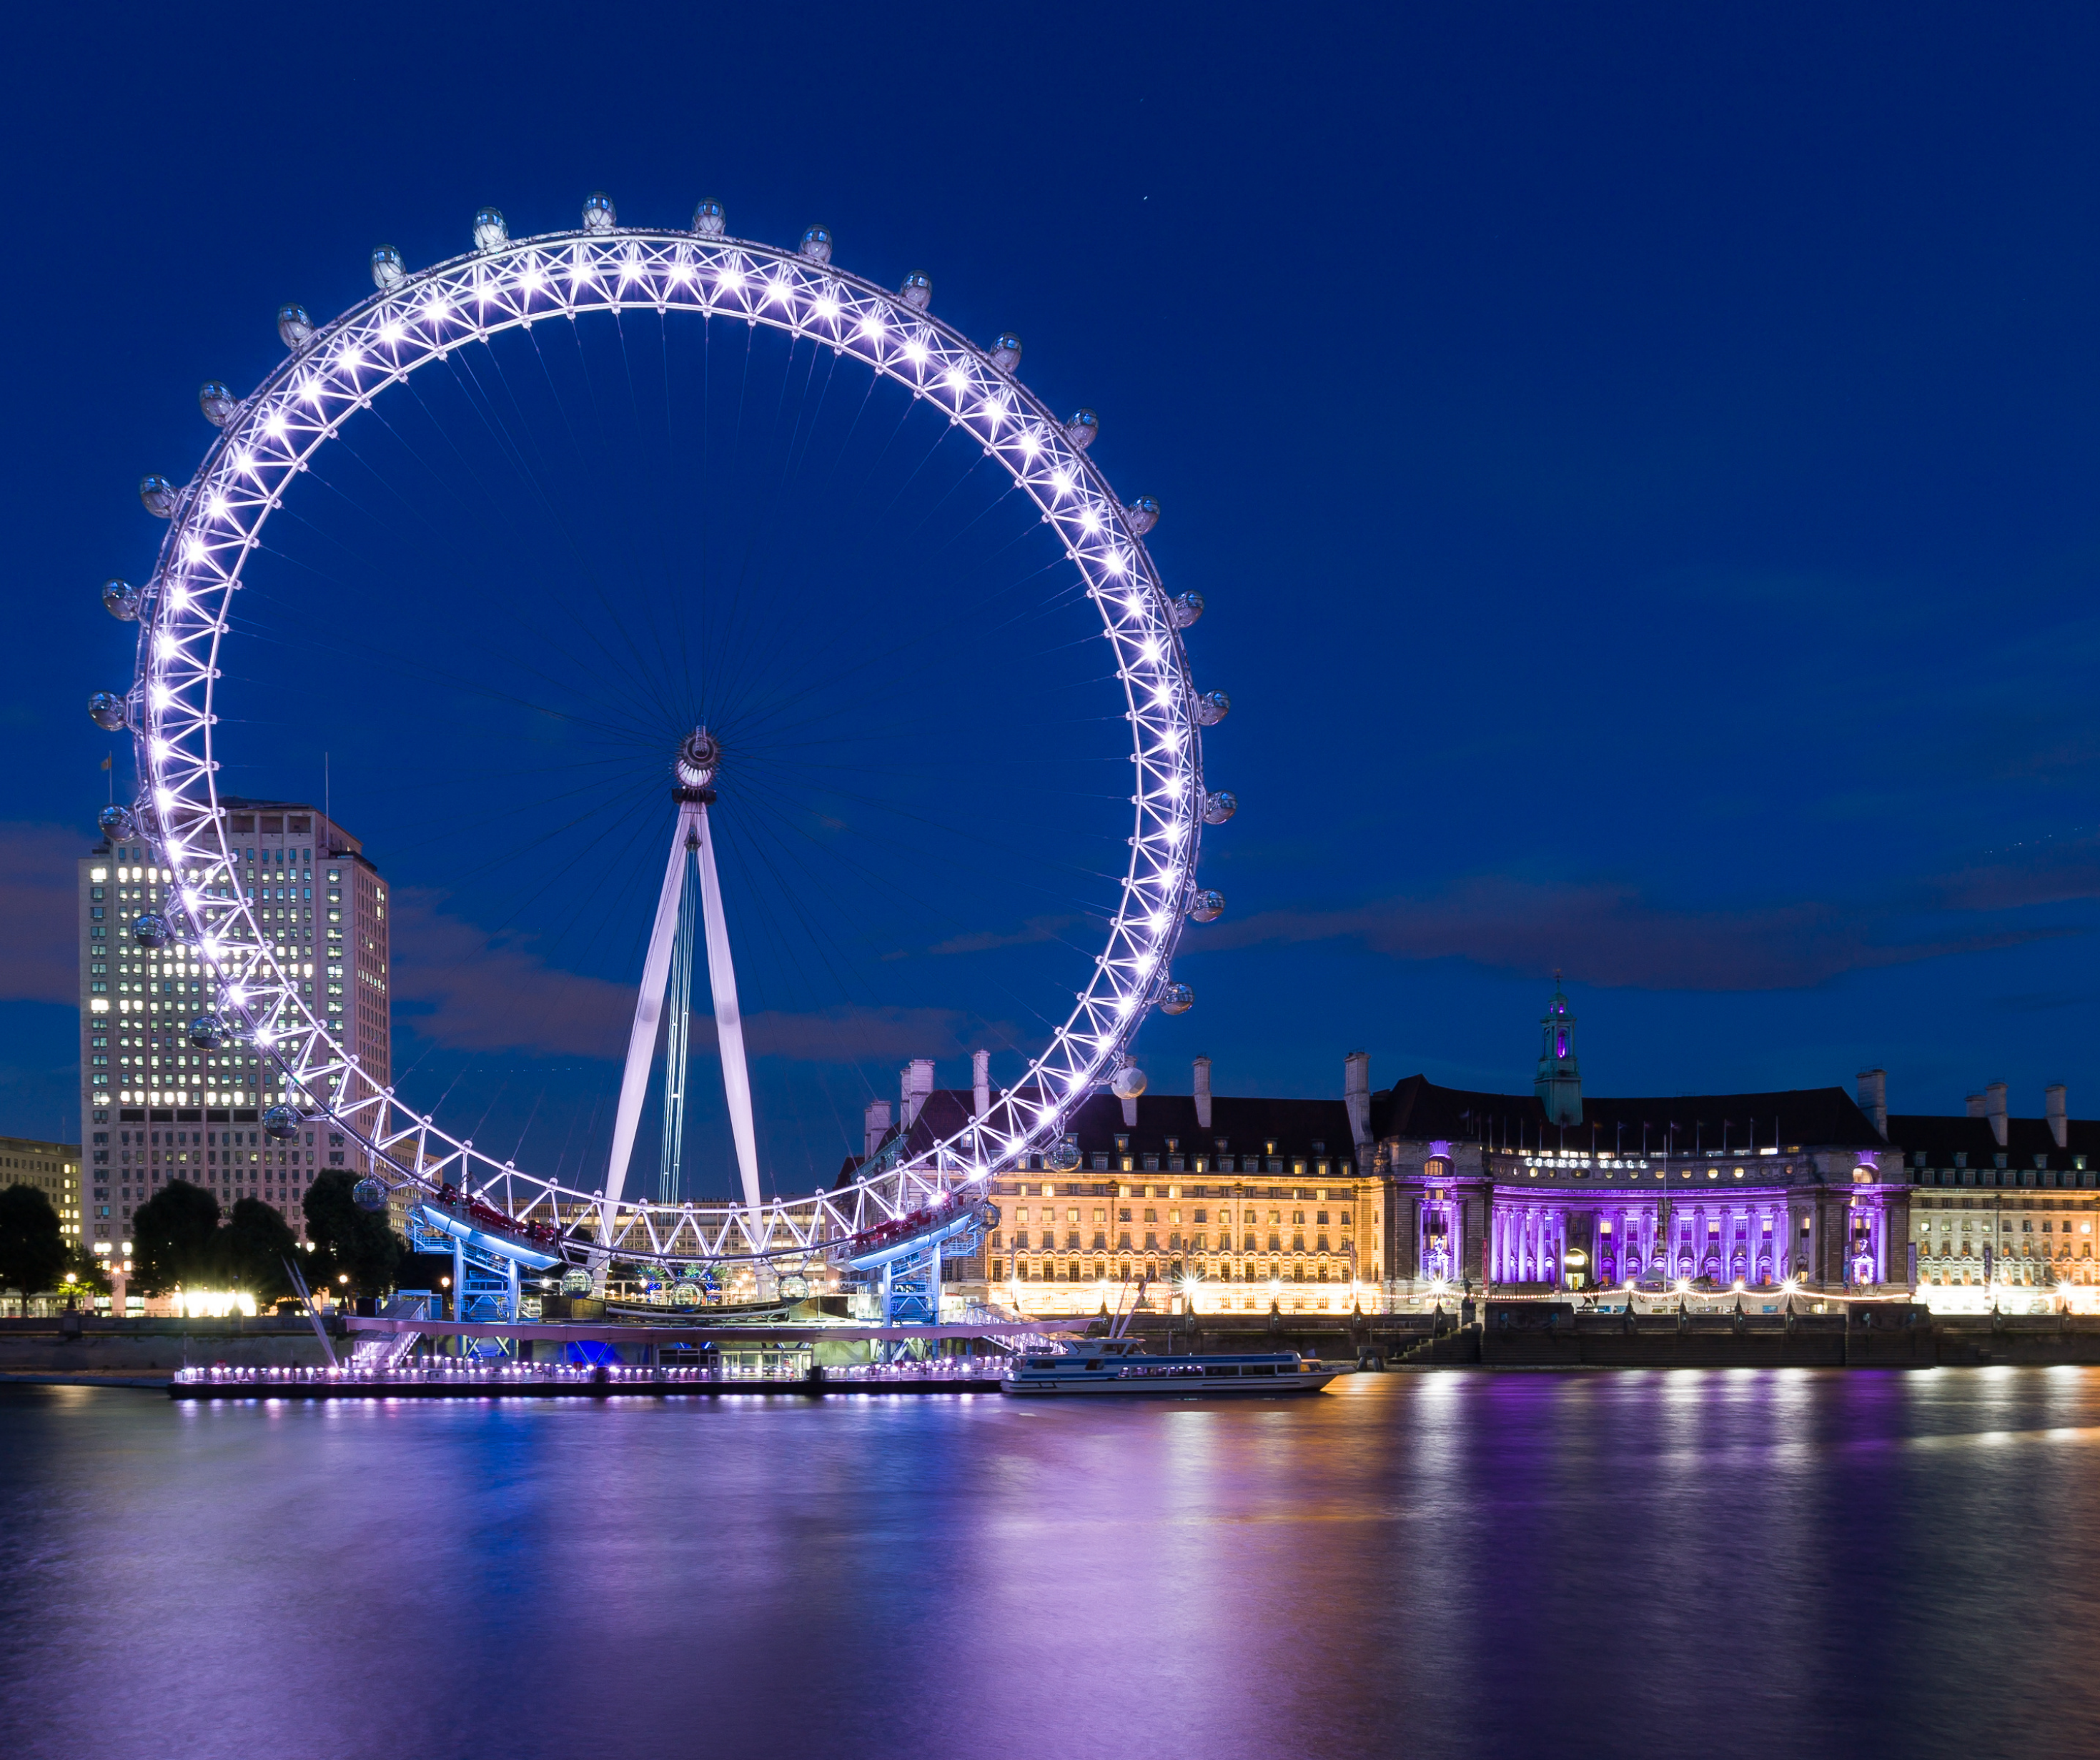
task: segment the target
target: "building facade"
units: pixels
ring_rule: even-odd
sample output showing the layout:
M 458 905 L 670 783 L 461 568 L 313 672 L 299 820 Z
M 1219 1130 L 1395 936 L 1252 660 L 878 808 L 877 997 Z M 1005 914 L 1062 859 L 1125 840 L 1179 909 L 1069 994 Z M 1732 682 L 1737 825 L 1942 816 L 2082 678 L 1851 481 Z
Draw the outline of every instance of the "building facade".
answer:
M 1840 1088 L 1746 1093 L 1597 1098 L 1582 1094 L 1575 1053 L 1576 1019 L 1557 990 L 1542 1023 L 1545 1041 L 1533 1093 L 1529 1096 L 1456 1090 L 1414 1076 L 1373 1097 L 1374 1169 L 1385 1182 L 1392 1294 L 1416 1296 L 1454 1286 L 1520 1293 L 1611 1286 L 1802 1288 L 1863 1292 L 1908 1284 L 1912 1188 L 1898 1153 L 1852 1096 Z
M 1964 1117 L 1899 1114 L 1887 1118 L 1889 1136 L 1901 1148 L 1908 1177 L 1917 1189 L 1911 1212 L 1916 1282 L 1928 1295 L 1935 1289 L 2089 1290 L 2095 1284 L 2094 1225 L 2100 1218 L 2100 1193 L 2094 1190 L 2096 1168 L 2100 1170 L 2100 1122 L 2070 1119 L 2063 1086 L 2045 1089 L 2043 1117 L 2027 1120 L 2010 1115 L 2005 1084 L 1996 1082 L 1969 1098 Z M 1861 1078 L 1878 1095 L 1880 1071 Z
M 78 861 L 82 1002 L 82 1117 L 87 1121 L 77 1222 L 81 1237 L 117 1280 L 130 1269 L 131 1217 L 168 1180 L 179 1177 L 211 1190 L 223 1208 L 245 1196 L 271 1203 L 302 1235 L 304 1193 L 320 1168 L 356 1164 L 340 1136 L 310 1124 L 289 1144 L 269 1142 L 260 1127 L 264 1109 L 297 1097 L 255 1045 L 237 1043 L 210 1051 L 190 1045 L 188 1023 L 214 1008 L 210 976 L 179 942 L 152 951 L 135 941 L 131 926 L 179 883 L 206 884 L 201 870 L 179 876 L 161 867 L 143 841 L 104 841 Z M 383 1087 L 390 1080 L 390 950 L 386 884 L 354 837 L 307 803 L 223 798 L 229 843 L 240 856 L 233 881 L 251 904 L 274 958 L 295 975 L 305 1001 L 359 1059 L 355 1080 Z M 229 935 L 236 961 L 245 949 Z
M 982 1251 L 943 1265 L 944 1286 L 1031 1314 L 1091 1313 L 1116 1304 L 1122 1285 L 1149 1279 L 1149 1305 L 1171 1312 L 1342 1312 L 1374 1303 L 1383 1278 L 1379 1193 L 1359 1163 L 1350 1105 L 1343 1100 L 1253 1099 L 1212 1095 L 1208 1058 L 1197 1059 L 1189 1095 L 1090 1096 L 1073 1117 L 1064 1153 L 1039 1154 L 993 1180 Z M 903 1103 L 893 1123 L 887 1102 L 870 1107 L 864 1156 L 850 1158 L 840 1177 L 850 1178 L 901 1137 L 915 1151 L 957 1130 L 989 1104 L 988 1090 L 934 1089 L 931 1061 L 918 1060 L 902 1071 Z
M 58 1215 L 64 1239 L 70 1249 L 79 1247 L 82 1217 L 80 1148 L 77 1145 L 0 1136 L 0 1187 L 24 1184 L 42 1191 Z

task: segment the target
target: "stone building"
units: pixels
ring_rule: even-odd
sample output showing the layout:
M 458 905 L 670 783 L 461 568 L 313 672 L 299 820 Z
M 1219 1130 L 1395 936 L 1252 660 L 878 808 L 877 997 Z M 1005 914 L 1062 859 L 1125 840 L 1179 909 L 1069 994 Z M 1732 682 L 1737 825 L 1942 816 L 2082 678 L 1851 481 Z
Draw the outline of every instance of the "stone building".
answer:
M 2009 1114 L 2006 1084 L 1995 1082 L 1968 1099 L 1966 1115 L 1893 1115 L 1887 1118 L 1888 1135 L 1900 1149 L 1908 1177 L 1917 1189 L 1912 1206 L 1912 1238 L 1916 1248 L 1915 1280 L 1922 1289 L 2003 1287 L 2040 1291 L 2095 1283 L 2094 1223 L 2100 1219 L 2100 1194 L 2094 1190 L 2095 1171 L 2100 1168 L 2100 1122 L 2070 1119 L 2062 1085 L 2046 1088 L 2041 1118 L 2014 1118 Z M 1877 1105 L 1883 1092 L 1882 1071 L 1870 1071 L 1861 1078 L 1864 1090 Z
M 1245 1098 L 1212 1094 L 1208 1058 L 1196 1059 L 1190 1094 L 1089 1097 L 1070 1122 L 1076 1164 L 1062 1168 L 1039 1154 L 992 1181 L 990 1227 L 980 1254 L 944 1266 L 943 1284 L 959 1294 L 982 1296 L 1030 1313 L 1088 1313 L 1115 1303 L 1122 1284 L 1150 1278 L 1148 1305 L 1177 1312 L 1340 1312 L 1373 1304 L 1383 1281 L 1379 1193 L 1364 1170 L 1352 1117 L 1366 1118 L 1367 1092 L 1336 1100 Z M 920 1059 L 903 1071 L 902 1111 L 893 1120 L 886 1101 L 868 1109 L 864 1155 L 849 1159 L 840 1178 L 849 1178 L 901 1137 L 915 1150 L 956 1130 L 989 1103 L 986 1090 L 934 1089 L 931 1061 Z M 1354 1080 L 1365 1066 L 1359 1058 L 1348 1066 Z
M 0 1187 L 24 1184 L 42 1191 L 58 1215 L 64 1241 L 69 1248 L 77 1248 L 81 1238 L 80 1148 L 77 1145 L 0 1136 Z
M 1576 1055 L 1576 1019 L 1557 989 L 1542 1023 L 1544 1042 L 1533 1093 L 1529 1096 L 1458 1090 L 1414 1076 L 1371 1097 L 1372 1170 L 1384 1190 L 1383 1254 L 1393 1295 L 1414 1296 L 1466 1285 L 1520 1292 L 1639 1283 L 1657 1287 L 1799 1285 L 1818 1291 L 1876 1290 L 1907 1282 L 1911 1189 L 1899 1155 L 1851 1094 L 1839 1087 L 1750 1093 L 1597 1098 L 1582 1093 Z

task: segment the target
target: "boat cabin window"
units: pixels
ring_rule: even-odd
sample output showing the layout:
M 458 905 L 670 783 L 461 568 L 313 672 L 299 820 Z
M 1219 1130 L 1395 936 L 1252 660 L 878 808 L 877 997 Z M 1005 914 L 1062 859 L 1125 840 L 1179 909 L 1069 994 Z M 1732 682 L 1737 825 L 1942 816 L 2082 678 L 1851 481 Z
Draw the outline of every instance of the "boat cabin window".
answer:
M 1026 1367 L 1034 1370 L 1047 1370 L 1055 1368 L 1057 1363 L 1057 1359 L 1052 1357 L 1028 1359 Z
M 1097 1358 L 1088 1360 L 1084 1366 L 1088 1371 L 1098 1371 L 1105 1366 L 1103 1360 Z

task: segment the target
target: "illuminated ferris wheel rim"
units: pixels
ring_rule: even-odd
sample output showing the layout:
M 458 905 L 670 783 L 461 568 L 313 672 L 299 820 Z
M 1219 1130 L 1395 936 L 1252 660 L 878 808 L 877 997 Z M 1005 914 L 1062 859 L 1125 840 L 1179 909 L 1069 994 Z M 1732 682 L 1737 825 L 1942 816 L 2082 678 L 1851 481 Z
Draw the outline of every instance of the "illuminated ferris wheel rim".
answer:
M 165 907 L 175 937 L 188 944 L 224 1032 L 267 1054 L 299 1102 L 373 1151 L 386 1182 L 480 1194 L 517 1218 L 554 1224 L 571 1247 L 639 1259 L 790 1258 L 914 1212 L 1057 1142 L 1076 1105 L 1120 1068 L 1142 1016 L 1169 988 L 1171 961 L 1191 899 L 1204 813 L 1200 724 L 1223 708 L 1200 708 L 1180 630 L 1191 612 L 1167 599 L 1143 539 L 1157 504 L 1120 503 L 1085 451 L 1095 429 L 1088 413 L 1063 424 L 1013 376 L 1020 344 L 1007 336 L 986 352 L 925 310 L 930 285 L 915 274 L 896 294 L 830 265 L 830 235 L 813 227 L 794 250 L 722 235 L 713 205 L 714 232 L 620 228 L 595 197 L 581 229 L 511 241 L 478 216 L 476 249 L 411 275 L 387 252 L 373 253 L 377 291 L 328 324 L 311 326 L 296 306 L 280 313 L 289 355 L 247 399 L 205 410 L 224 431 L 184 489 L 147 479 L 147 504 L 172 521 L 142 598 L 137 676 L 125 703 L 143 781 L 139 818 L 176 879 Z M 934 404 L 1001 463 L 1055 530 L 1101 614 L 1132 728 L 1134 828 L 1122 900 L 1092 980 L 1018 1086 L 996 1098 L 987 1113 L 845 1188 L 765 1205 L 620 1203 L 497 1161 L 358 1075 L 356 1060 L 304 997 L 237 883 L 216 785 L 214 701 L 219 652 L 247 557 L 288 486 L 350 416 L 411 372 L 508 329 L 629 310 L 739 319 L 828 345 Z

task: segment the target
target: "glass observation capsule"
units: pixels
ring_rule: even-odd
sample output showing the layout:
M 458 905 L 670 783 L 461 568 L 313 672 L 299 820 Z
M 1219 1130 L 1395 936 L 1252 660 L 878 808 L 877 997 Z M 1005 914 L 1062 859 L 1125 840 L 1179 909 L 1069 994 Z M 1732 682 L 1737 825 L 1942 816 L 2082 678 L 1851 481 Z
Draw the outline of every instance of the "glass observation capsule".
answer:
M 133 939 L 139 945 L 150 949 L 157 950 L 165 947 L 172 938 L 171 927 L 166 918 L 157 913 L 148 911 L 135 919 L 132 927 Z
M 1225 906 L 1224 896 L 1218 891 L 1207 889 L 1197 891 L 1191 899 L 1187 914 L 1191 920 L 1198 923 L 1208 923 L 1216 920 L 1223 914 Z
M 1061 1137 L 1056 1144 L 1045 1151 L 1044 1159 L 1046 1167 L 1055 1172 L 1068 1172 L 1079 1166 L 1080 1153 L 1075 1134 L 1067 1134 Z
M 721 236 L 726 227 L 725 212 L 721 202 L 712 198 L 704 198 L 697 204 L 694 213 L 691 229 L 698 236 Z
M 130 808 L 113 803 L 102 809 L 97 816 L 98 826 L 105 835 L 120 840 L 128 840 L 139 835 L 136 823 Z
M 169 479 L 157 474 L 148 474 L 141 479 L 139 491 L 142 504 L 148 513 L 161 519 L 171 518 L 179 499 L 179 490 Z
M 561 1282 L 562 1293 L 571 1296 L 587 1296 L 591 1293 L 592 1282 L 590 1273 L 579 1267 L 571 1267 L 563 1274 Z
M 593 232 L 608 232 L 616 225 L 616 210 L 611 198 L 603 191 L 597 191 L 587 197 L 582 209 L 581 221 L 584 230 Z
M 1202 817 L 1206 824 L 1214 825 L 1224 824 L 1233 817 L 1237 811 L 1237 798 L 1231 791 L 1206 791 L 1203 799 Z
M 239 408 L 239 401 L 226 385 L 218 381 L 207 381 L 200 387 L 198 399 L 201 413 L 215 427 L 223 428 Z
M 1171 601 L 1171 609 L 1176 626 L 1180 628 L 1189 628 L 1202 618 L 1207 604 L 1200 592 L 1189 592 L 1179 595 Z
M 264 1111 L 262 1121 L 266 1135 L 276 1142 L 289 1142 L 296 1138 L 301 1119 L 297 1110 L 288 1105 L 280 1104 L 270 1107 Z
M 1126 519 L 1132 533 L 1142 536 L 1157 525 L 1160 514 L 1160 504 L 1154 497 L 1142 495 L 1136 498 L 1125 510 Z
M 404 278 L 406 271 L 401 252 L 390 244 L 380 244 L 373 249 L 370 260 L 371 275 L 375 285 L 382 290 L 392 288 Z
M 704 1298 L 703 1288 L 697 1280 L 682 1278 L 673 1287 L 672 1297 L 674 1305 L 684 1307 L 696 1307 L 702 1304 Z
M 924 311 L 929 308 L 931 296 L 931 279 L 922 272 L 914 271 L 906 275 L 900 287 L 900 297 L 903 304 L 915 310 Z
M 804 231 L 798 248 L 799 253 L 806 258 L 819 263 L 827 263 L 832 258 L 833 239 L 829 229 L 819 224 L 813 224 Z
M 104 607 L 112 616 L 123 621 L 135 621 L 140 612 L 140 596 L 138 589 L 121 579 L 113 579 L 104 583 L 101 590 L 101 598 Z
M 188 1043 L 196 1049 L 209 1051 L 219 1050 L 231 1041 L 231 1035 L 224 1022 L 215 1014 L 205 1014 L 195 1018 L 186 1028 Z
M 352 1191 L 352 1200 L 358 1208 L 369 1212 L 384 1212 L 387 1206 L 387 1191 L 384 1185 L 377 1178 L 368 1175 L 356 1181 Z
M 1192 988 L 1185 983 L 1175 982 L 1168 984 L 1162 990 L 1158 1003 L 1160 1012 L 1168 1015 L 1179 1015 L 1189 1010 L 1193 1005 L 1194 997 Z
M 276 319 L 277 331 L 286 349 L 298 349 L 311 341 L 315 332 L 315 328 L 305 308 L 298 304 L 288 304 L 279 307 Z
M 477 210 L 472 223 L 472 233 L 474 249 L 485 253 L 498 249 L 508 242 L 507 224 L 501 211 L 492 206 L 485 206 Z
M 1231 704 L 1229 694 L 1222 690 L 1213 690 L 1198 694 L 1196 702 L 1196 712 L 1198 724 L 1206 727 L 1213 726 L 1222 721 L 1229 714 Z
M 1075 411 L 1064 428 L 1065 438 L 1075 451 L 1084 452 L 1099 436 L 1100 421 L 1096 412 L 1088 408 L 1082 408 Z
M 1017 334 L 1010 332 L 1001 333 L 995 341 L 990 356 L 991 365 L 1002 373 L 1012 374 L 1017 367 L 1022 354 L 1023 344 Z
M 90 696 L 88 708 L 90 717 L 99 727 L 111 732 L 121 730 L 126 725 L 127 714 L 126 703 L 121 697 L 107 691 L 99 691 Z
M 1110 1085 L 1112 1093 L 1119 1099 L 1136 1099 L 1145 1092 L 1148 1084 L 1145 1074 L 1134 1063 L 1126 1062 L 1119 1065 L 1112 1076 Z

